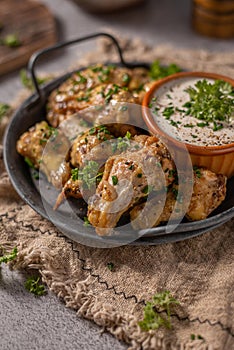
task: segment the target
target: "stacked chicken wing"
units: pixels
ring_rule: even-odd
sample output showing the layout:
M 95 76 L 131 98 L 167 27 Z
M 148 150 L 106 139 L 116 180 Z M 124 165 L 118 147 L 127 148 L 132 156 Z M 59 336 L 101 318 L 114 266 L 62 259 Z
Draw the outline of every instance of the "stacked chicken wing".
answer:
M 85 200 L 88 204 L 87 218 L 99 235 L 109 235 L 118 224 L 121 217 L 127 214 L 130 218 L 133 228 L 137 230 L 144 228 L 156 226 L 169 220 L 172 213 L 177 213 L 177 218 L 183 214 L 183 205 L 178 195 L 179 189 L 177 169 L 167 147 L 156 137 L 148 134 L 132 124 L 139 118 L 137 125 L 142 125 L 140 116 L 131 104 L 140 104 L 145 92 L 151 84 L 147 70 L 119 68 L 111 66 L 96 65 L 85 70 L 74 74 L 49 96 L 47 107 L 47 120 L 37 124 L 24 133 L 17 142 L 17 151 L 36 168 L 43 172 L 47 178 L 59 192 L 55 207 L 56 211 L 66 198 L 72 197 L 78 200 Z M 206 169 L 194 168 L 192 175 L 192 193 L 190 202 L 186 209 L 186 217 L 190 220 L 201 220 L 207 217 L 224 200 L 226 192 L 226 176 L 216 174 Z

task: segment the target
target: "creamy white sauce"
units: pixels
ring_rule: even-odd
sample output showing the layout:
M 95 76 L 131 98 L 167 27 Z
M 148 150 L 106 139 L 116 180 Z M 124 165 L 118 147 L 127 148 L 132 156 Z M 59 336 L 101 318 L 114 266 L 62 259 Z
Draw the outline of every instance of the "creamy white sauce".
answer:
M 191 115 L 185 116 L 185 113 L 176 110 L 177 107 L 180 110 L 185 110 L 183 105 L 190 100 L 189 94 L 185 90 L 190 86 L 194 86 L 197 81 L 205 79 L 202 77 L 198 78 L 181 78 L 176 81 L 169 82 L 158 89 L 152 99 L 150 107 L 155 121 L 162 130 L 169 135 L 183 142 L 196 145 L 205 146 L 214 146 L 228 144 L 234 142 L 234 120 L 228 123 L 226 122 L 222 122 L 223 128 L 216 131 L 213 130 L 213 125 L 205 126 L 197 126 L 198 123 L 205 122 L 196 118 Z M 169 106 L 173 107 L 174 112 L 168 120 L 163 115 L 163 111 Z M 206 79 L 209 82 L 215 82 L 211 79 Z

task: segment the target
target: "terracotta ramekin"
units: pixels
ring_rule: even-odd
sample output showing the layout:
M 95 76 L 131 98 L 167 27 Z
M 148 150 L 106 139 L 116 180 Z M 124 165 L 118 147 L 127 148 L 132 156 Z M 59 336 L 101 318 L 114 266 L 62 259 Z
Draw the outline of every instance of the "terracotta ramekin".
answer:
M 151 133 L 169 141 L 178 151 L 186 146 L 191 158 L 193 165 L 205 167 L 218 174 L 222 174 L 230 177 L 234 175 L 234 141 L 233 143 L 217 146 L 202 146 L 183 143 L 175 139 L 163 131 L 157 124 L 149 107 L 148 107 L 152 97 L 154 96 L 158 89 L 169 82 L 183 78 L 195 77 L 205 79 L 203 78 L 218 80 L 223 80 L 229 83 L 234 87 L 234 80 L 228 77 L 214 73 L 196 72 L 180 72 L 182 73 L 177 73 L 158 81 L 152 86 L 143 99 L 142 108 L 143 117 Z

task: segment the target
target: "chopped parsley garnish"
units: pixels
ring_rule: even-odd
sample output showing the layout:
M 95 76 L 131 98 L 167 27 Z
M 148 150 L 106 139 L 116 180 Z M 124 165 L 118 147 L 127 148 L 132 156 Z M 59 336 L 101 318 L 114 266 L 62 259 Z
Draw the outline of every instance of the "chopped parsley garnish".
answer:
M 143 83 L 139 85 L 137 89 L 134 90 L 137 92 L 137 93 L 144 90 L 144 84 Z
M 118 180 L 117 176 L 113 175 L 112 178 L 112 182 L 114 186 L 118 184 Z
M 102 71 L 103 67 L 101 66 L 94 66 L 89 68 L 91 68 L 91 69 L 94 73 Z
M 77 98 L 77 101 L 80 102 L 84 101 L 88 102 L 90 98 L 90 95 L 88 94 L 85 95 Z
M 153 113 L 156 114 L 157 114 L 157 112 L 161 109 L 158 107 L 154 107 Z
M 143 188 L 142 193 L 143 193 L 147 195 L 153 191 L 154 189 L 155 188 L 151 185 L 147 185 Z
M 28 77 L 26 69 L 21 69 L 20 72 L 20 78 L 22 85 L 26 88 L 30 90 L 33 90 L 34 86 L 31 78 Z M 48 81 L 48 78 L 42 78 L 38 77 L 37 79 L 37 83 L 40 85 L 46 83 L 44 82 Z
M 142 173 L 138 173 L 137 176 L 138 178 L 142 178 L 143 174 Z
M 130 79 L 130 78 L 129 74 L 125 73 L 122 78 L 122 81 L 125 83 L 129 83 Z
M 18 253 L 17 247 L 14 247 L 11 253 L 5 255 L 0 257 L 0 266 L 3 263 L 8 263 L 8 262 L 13 260 L 17 257 L 17 253 Z
M 84 217 L 84 222 L 83 226 L 86 227 L 90 227 L 91 225 L 91 224 L 87 217 Z
M 42 145 L 48 141 L 47 139 L 40 139 L 39 142 L 40 145 Z
M 0 44 L 4 45 L 8 47 L 13 48 L 21 46 L 21 42 L 17 34 L 13 33 L 7 35 L 2 39 L 0 40 Z
M 45 294 L 46 292 L 45 286 L 42 284 L 40 284 L 40 277 L 35 277 L 33 276 L 28 278 L 25 283 L 25 288 L 31 293 L 37 296 L 41 296 Z
M 114 87 L 109 89 L 107 93 L 106 94 L 105 96 L 104 94 L 105 99 L 105 103 L 108 104 L 112 98 L 113 95 L 117 93 L 118 93 L 118 92 L 120 88 L 118 85 L 114 84 Z
M 172 169 L 171 168 L 168 172 L 168 177 L 170 178 L 176 176 L 177 174 L 176 170 Z
M 204 340 L 204 337 L 200 336 L 202 335 L 198 335 L 196 336 L 195 334 L 191 334 L 190 337 L 191 340 L 195 340 L 196 339 L 200 340 Z
M 195 175 L 199 178 L 201 178 L 202 174 L 201 175 L 201 171 L 198 167 L 194 166 L 193 168 Z
M 171 64 L 168 66 L 162 66 L 158 60 L 155 60 L 151 65 L 149 74 L 152 79 L 154 79 L 154 80 L 163 78 L 172 74 L 174 74 L 181 71 L 181 68 L 175 64 Z
M 84 84 L 87 82 L 87 78 L 84 77 L 81 73 L 82 72 L 77 72 L 76 74 L 79 78 L 80 79 L 76 81 L 77 83 Z
M 24 159 L 27 164 L 29 167 L 34 169 L 34 165 L 32 161 L 27 157 L 24 158 Z
M 128 130 L 126 134 L 122 139 L 122 137 L 118 137 L 116 141 L 112 145 L 112 151 L 114 154 L 117 150 L 121 152 L 125 151 L 130 145 L 131 134 Z
M 78 175 L 79 169 L 77 168 L 71 170 L 71 175 L 72 181 L 77 181 L 78 179 Z
M 91 160 L 86 163 L 86 164 L 83 168 L 78 170 L 76 167 L 76 171 L 74 174 L 74 178 L 78 180 L 81 180 L 83 184 L 87 189 L 91 189 L 96 183 L 96 182 L 100 182 L 101 178 L 102 178 L 103 174 L 102 172 L 98 172 L 99 166 L 100 165 L 96 162 Z
M 39 174 L 38 170 L 34 169 L 32 173 L 32 175 L 35 180 L 39 180 Z
M 58 129 L 51 127 L 49 127 L 49 131 L 48 136 L 50 138 L 50 142 L 54 142 L 57 137 L 59 132 Z
M 144 316 L 143 320 L 138 323 L 140 327 L 143 331 L 155 330 L 161 327 L 164 327 L 170 329 L 172 328 L 171 319 L 171 310 L 174 305 L 178 305 L 179 303 L 171 294 L 169 291 L 163 291 L 165 292 L 158 293 L 153 296 L 152 301 L 146 303 L 146 305 L 144 308 Z
M 190 124 L 184 124 L 183 126 L 187 128 L 192 128 L 196 125 Z
M 102 125 L 100 126 L 94 127 L 89 130 L 89 135 L 94 135 L 96 134 L 98 140 L 101 140 L 106 141 L 107 139 L 106 135 L 110 135 L 110 131 L 108 130 L 106 126 Z
M 205 79 L 196 82 L 195 87 L 188 87 L 185 91 L 189 94 L 190 100 L 183 105 L 186 109 L 186 115 L 191 115 L 195 118 L 206 121 L 204 122 L 213 125 L 213 130 L 216 131 L 222 128 L 223 126 L 222 122 L 226 122 L 229 123 L 234 116 L 234 89 L 231 84 L 222 80 L 215 80 L 214 82 L 210 82 Z
M 196 124 L 198 125 L 196 126 L 200 127 L 204 127 L 210 125 L 206 122 L 201 122 Z
M 132 136 L 130 132 L 128 131 L 127 130 L 125 137 L 125 138 L 130 139 L 131 139 L 131 135 Z
M 112 262 L 108 262 L 110 263 L 107 263 L 107 268 L 112 272 L 114 269 L 114 264 Z
M 174 107 L 172 106 L 168 107 L 166 107 L 163 111 L 163 116 L 167 117 L 165 118 L 168 119 L 174 114 Z
M 178 123 L 179 125 L 180 123 L 178 120 L 177 122 L 173 120 L 170 120 L 170 124 L 175 127 L 178 127 Z
M 10 109 L 10 105 L 4 103 L 0 103 L 0 121 L 1 119 L 1 118 L 5 116 Z

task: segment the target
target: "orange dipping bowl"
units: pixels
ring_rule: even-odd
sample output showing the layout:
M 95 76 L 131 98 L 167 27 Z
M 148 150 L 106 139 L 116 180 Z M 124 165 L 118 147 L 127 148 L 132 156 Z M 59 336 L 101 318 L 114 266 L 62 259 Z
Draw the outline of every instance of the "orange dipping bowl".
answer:
M 219 130 L 211 131 L 208 137 L 204 130 L 208 128 L 201 127 L 204 121 L 197 118 L 194 125 L 194 117 L 190 117 L 193 119 L 193 124 L 184 124 L 189 131 L 187 137 L 178 136 L 180 132 L 179 129 L 185 133 L 185 128 L 180 127 L 184 122 L 185 118 L 189 118 L 186 114 L 182 107 L 176 107 L 177 102 L 182 105 L 188 101 L 190 97 L 188 93 L 183 90 L 181 86 L 194 86 L 195 82 L 205 80 L 209 83 L 213 84 L 217 80 L 221 80 L 231 84 L 234 90 L 234 80 L 228 77 L 214 73 L 196 72 L 182 72 L 170 76 L 160 80 L 155 83 L 146 94 L 143 100 L 142 107 L 143 117 L 151 133 L 160 137 L 170 143 L 175 150 L 180 151 L 186 146 L 191 158 L 193 166 L 205 167 L 217 174 L 222 174 L 230 177 L 234 175 L 234 122 L 232 121 L 230 125 L 230 133 L 220 134 L 226 130 L 222 125 Z M 173 113 L 175 110 L 182 115 L 181 121 L 177 121 L 173 120 Z M 172 123 L 176 129 L 175 134 L 168 131 L 173 128 Z M 163 114 L 166 108 L 170 115 L 166 117 Z M 222 144 L 224 136 L 229 138 Z M 187 140 L 193 135 L 194 141 Z M 171 107 L 171 112 L 168 108 Z

